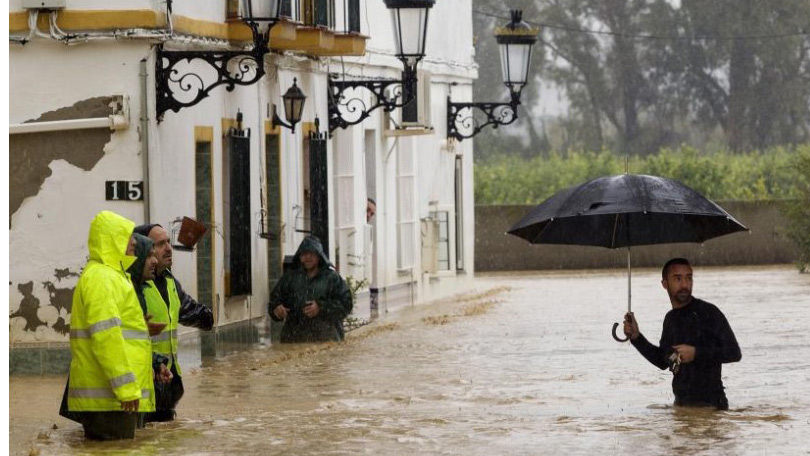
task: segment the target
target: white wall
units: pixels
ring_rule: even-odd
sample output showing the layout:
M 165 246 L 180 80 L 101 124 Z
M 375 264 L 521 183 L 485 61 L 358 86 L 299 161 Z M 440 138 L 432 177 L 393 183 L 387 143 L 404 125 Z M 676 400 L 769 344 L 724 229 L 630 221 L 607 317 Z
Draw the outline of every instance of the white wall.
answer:
M 50 323 L 34 332 L 21 330 L 22 318 L 11 319 L 11 342 L 65 342 L 67 337 L 50 329 L 56 312 L 42 283 L 48 281 L 68 289 L 75 285 L 76 276 L 55 280 L 54 269 L 67 268 L 77 273 L 86 261 L 86 239 L 89 222 L 97 211 L 108 208 L 143 224 L 145 205 L 135 202 L 105 202 L 104 180 L 148 180 L 150 220 L 170 228 L 173 219 L 195 213 L 194 127 L 213 127 L 212 142 L 215 220 L 226 236 L 223 165 L 222 119 L 234 119 L 239 109 L 244 116 L 243 127 L 251 129 L 251 240 L 253 295 L 226 300 L 224 296 L 224 239 L 215 235 L 215 291 L 219 294 L 218 323 L 222 324 L 263 315 L 272 284 L 267 284 L 267 241 L 259 237 L 260 188 L 265 170 L 264 131 L 268 102 L 281 108 L 281 95 L 296 77 L 307 98 L 302 123 L 320 119 L 321 131 L 328 131 L 327 73 L 346 69 L 347 74 L 375 78 L 401 76 L 401 63 L 395 59 L 390 14 L 380 1 L 368 1 L 361 16 L 363 31 L 371 35 L 366 56 L 324 59 L 272 54 L 267 57 L 267 74 L 259 83 L 229 92 L 221 85 L 199 104 L 176 113 L 167 111 L 161 124 L 155 121 L 154 51 L 146 41 L 104 41 L 68 46 L 37 38 L 24 47 L 13 45 L 10 49 L 10 123 L 23 122 L 87 98 L 123 93 L 130 95 L 131 127 L 112 134 L 103 158 L 88 172 L 60 160 L 50 163 L 52 173 L 37 195 L 26 200 L 11 219 L 10 254 L 10 313 L 18 309 L 23 298 L 16 286 L 32 281 L 41 319 Z M 431 113 L 434 130 L 421 136 L 396 138 L 387 136 L 390 129 L 380 108 L 361 124 L 339 132 L 328 143 L 328 164 L 330 171 L 330 226 L 336 228 L 343 208 L 351 213 L 340 224 L 360 231 L 365 224 L 366 173 L 375 175 L 377 208 L 374 255 L 379 273 L 377 286 L 382 289 L 408 285 L 411 291 L 392 291 L 389 295 L 427 301 L 465 286 L 452 274 L 435 280 L 421 274 L 419 218 L 428 216 L 434 200 L 442 207 L 453 206 L 455 154 L 464 156 L 464 228 L 465 271 L 471 276 L 473 260 L 473 218 L 472 141 L 450 144 L 445 140 L 446 96 L 453 81 L 453 100 L 470 100 L 472 80 L 478 75 L 472 53 L 471 2 L 464 0 L 441 0 L 431 10 L 427 53 L 419 68 L 431 72 Z M 303 207 L 302 156 L 305 137 L 300 124 L 294 132 L 281 128 L 283 254 L 292 255 L 305 235 L 294 231 L 296 207 Z M 397 271 L 398 160 L 403 153 L 414 154 L 413 208 L 415 227 L 412 238 L 414 271 Z M 144 177 L 138 124 L 140 97 L 139 62 L 148 58 L 149 150 L 149 175 Z M 175 13 L 207 20 L 223 20 L 223 2 L 198 2 L 187 0 L 174 2 Z M 70 2 L 71 9 L 163 9 L 163 3 L 152 0 L 139 2 L 78 0 Z M 173 271 L 190 294 L 197 290 L 195 253 L 176 252 Z M 338 192 L 334 172 L 338 154 L 351 154 L 353 182 Z M 376 169 L 365 170 L 365 149 L 373 141 Z M 330 257 L 334 259 L 339 238 L 333 229 L 330 241 Z M 362 255 L 362 242 L 355 242 L 354 255 Z M 18 0 L 9 4 L 13 11 Z
M 19 283 L 33 282 L 33 296 L 39 300 L 39 319 L 49 325 L 37 327 L 36 332 L 24 331 L 25 321 L 21 318 L 10 319 L 10 342 L 30 342 L 68 339 L 50 328 L 60 315 L 49 303 L 50 297 L 42 282 L 50 282 L 59 288 L 72 288 L 78 279 L 71 275 L 60 280 L 55 277 L 55 269 L 69 268 L 70 272 L 78 272 L 84 265 L 87 255 L 87 238 L 90 221 L 99 210 L 110 209 L 139 223 L 143 220 L 143 204 L 136 202 L 105 202 L 105 180 L 141 180 L 142 161 L 139 152 L 137 120 L 138 116 L 139 62 L 150 51 L 144 43 L 101 43 L 72 48 L 42 40 L 35 40 L 24 47 L 10 46 L 9 97 L 9 123 L 20 123 L 40 117 L 43 113 L 70 106 L 85 99 L 122 93 L 129 95 L 132 107 L 130 128 L 110 133 L 110 140 L 104 147 L 104 155 L 91 170 L 86 171 L 61 159 L 48 164 L 52 174 L 45 180 L 37 194 L 26 199 L 11 217 L 9 244 L 10 313 L 18 310 L 23 297 L 18 290 Z M 63 308 L 61 316 L 69 322 L 69 316 Z
M 425 53 L 426 55 L 419 67 L 439 74 L 456 75 L 463 78 L 474 78 L 478 75 L 469 71 L 475 68 L 473 42 L 472 19 L 472 2 L 468 0 L 439 0 L 430 11 Z M 366 6 L 368 11 L 368 20 L 361 16 L 361 23 L 364 31 L 368 26 L 370 38 L 367 45 L 368 54 L 358 59 L 372 60 L 376 63 L 389 66 L 396 70 L 402 69 L 395 55 L 396 48 L 390 14 L 383 1 L 368 1 Z
M 456 154 L 462 154 L 464 166 L 463 217 L 465 271 L 471 278 L 474 240 L 473 216 L 472 141 L 449 143 L 446 139 L 446 102 L 450 83 L 458 84 L 453 89 L 453 100 L 468 101 L 472 95 L 472 82 L 477 76 L 472 44 L 472 7 L 469 1 L 445 0 L 437 3 L 431 10 L 425 59 L 419 64 L 419 69 L 431 72 L 431 121 L 434 131 L 420 136 L 394 138 L 385 136 L 386 129 L 380 108 L 361 124 L 364 129 L 377 129 L 376 162 L 375 179 L 377 186 L 376 244 L 374 253 L 381 272 L 377 285 L 380 289 L 407 285 L 415 280 L 418 301 L 457 291 L 464 281 L 455 279 L 454 245 L 451 254 L 453 272 L 438 281 L 421 274 L 421 239 L 419 235 L 419 219 L 429 215 L 432 202 L 437 202 L 442 209 L 453 208 L 455 201 L 454 175 Z M 361 17 L 363 31 L 368 30 L 371 37 L 365 56 L 343 59 L 340 67 L 336 61 L 331 64 L 332 71 L 344 70 L 349 76 L 398 78 L 402 70 L 401 64 L 394 56 L 395 50 L 390 15 L 383 2 L 367 2 L 368 17 Z M 414 234 L 413 271 L 397 269 L 397 210 L 401 197 L 397 184 L 397 162 L 402 153 L 413 154 L 415 163 L 414 218 L 417 225 Z M 364 147 L 358 147 L 359 135 L 341 132 L 333 146 L 352 148 L 357 176 L 362 173 Z M 362 189 L 358 187 L 354 201 L 363 200 Z M 357 214 L 355 223 L 358 227 L 364 220 L 364 214 Z M 400 114 L 394 111 L 393 116 L 397 120 Z

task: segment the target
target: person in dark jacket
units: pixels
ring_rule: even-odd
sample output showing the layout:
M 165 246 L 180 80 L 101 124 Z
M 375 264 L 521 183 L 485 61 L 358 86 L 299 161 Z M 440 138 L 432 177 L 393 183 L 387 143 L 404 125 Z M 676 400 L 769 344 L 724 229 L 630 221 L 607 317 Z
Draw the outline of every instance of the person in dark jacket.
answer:
M 168 358 L 169 369 L 172 375 L 171 383 L 164 384 L 156 380 L 155 384 L 156 404 L 156 411 L 146 415 L 146 421 L 172 421 L 176 415 L 175 409 L 184 393 L 181 370 L 177 358 L 178 352 L 177 325 L 191 326 L 207 331 L 213 328 L 214 318 L 210 308 L 197 302 L 183 290 L 179 282 L 172 274 L 170 268 L 172 264 L 172 247 L 167 232 L 159 224 L 146 224 L 135 227 L 135 233 L 147 236 L 154 242 L 157 265 L 154 279 L 146 282 L 144 286 L 144 295 L 148 312 L 153 322 L 166 324 L 165 328 L 160 334 L 152 335 L 152 347 L 154 355 Z
M 320 342 L 325 341 L 342 341 L 344 336 L 343 321 L 352 311 L 353 305 L 351 294 L 347 284 L 334 269 L 323 250 L 320 240 L 313 236 L 307 236 L 300 244 L 295 255 L 291 269 L 282 276 L 272 290 L 268 307 L 269 314 L 274 321 L 284 321 L 280 339 L 282 343 Z
M 154 248 L 154 243 L 150 238 L 133 232 L 133 237 L 135 241 L 135 262 L 127 269 L 137 297 L 146 319 L 149 330 L 150 336 L 154 336 L 160 333 L 166 325 L 162 323 L 154 323 L 149 320 L 153 317 L 148 311 L 144 290 L 152 287 L 151 282 L 155 277 L 158 262 Z M 156 372 L 160 372 L 158 365 L 153 363 Z
M 650 362 L 662 370 L 669 367 L 673 374 L 672 386 L 675 397 L 675 406 L 705 406 L 727 411 L 728 402 L 722 381 L 722 364 L 741 360 L 741 351 L 735 336 L 724 314 L 714 305 L 692 296 L 693 270 L 688 260 L 683 258 L 673 258 L 666 263 L 662 271 L 662 285 L 667 290 L 672 307 L 665 317 L 659 346 L 653 345 L 641 334 L 633 313 L 629 312 L 625 315 L 624 332 L 631 340 L 632 345 Z
M 133 233 L 135 244 L 134 254 L 136 259 L 127 270 L 128 273 L 145 318 L 149 332 L 150 338 L 159 335 L 166 325 L 161 323 L 150 322 L 152 316 L 148 311 L 144 291 L 150 287 L 149 281 L 155 278 L 157 259 L 153 248 L 154 244 L 150 238 L 137 233 Z M 169 365 L 169 359 L 165 356 L 152 352 L 152 365 L 154 376 L 154 383 L 156 391 L 172 381 L 173 375 L 167 366 Z M 145 419 L 149 413 L 141 413 L 139 417 L 138 428 L 144 427 Z
M 143 292 L 143 286 L 147 280 L 152 280 L 155 276 L 155 270 L 157 263 L 157 258 L 152 250 L 154 243 L 150 238 L 136 233 L 132 233 L 135 240 L 135 260 L 127 270 L 144 314 L 147 314 L 146 304 Z

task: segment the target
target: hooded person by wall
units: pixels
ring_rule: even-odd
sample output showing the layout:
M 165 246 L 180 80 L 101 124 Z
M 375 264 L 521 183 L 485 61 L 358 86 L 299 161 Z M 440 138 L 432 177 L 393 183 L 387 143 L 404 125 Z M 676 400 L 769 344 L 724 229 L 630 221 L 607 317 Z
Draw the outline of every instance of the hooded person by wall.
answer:
M 137 295 L 140 305 L 145 315 L 147 312 L 146 303 L 143 292 L 143 288 L 145 280 L 152 280 L 153 276 L 145 276 L 145 271 L 154 243 L 151 239 L 135 232 L 133 236 L 135 239 L 135 260 L 127 270 L 129 274 Z M 152 264 L 151 268 L 154 268 L 154 264 Z
M 289 343 L 332 341 L 340 341 L 344 338 L 343 320 L 351 313 L 353 306 L 350 290 L 346 283 L 334 269 L 324 251 L 320 240 L 313 236 L 307 236 L 298 247 L 290 270 L 284 273 L 272 290 L 268 307 L 269 314 L 274 321 L 285 321 L 281 333 L 281 343 Z

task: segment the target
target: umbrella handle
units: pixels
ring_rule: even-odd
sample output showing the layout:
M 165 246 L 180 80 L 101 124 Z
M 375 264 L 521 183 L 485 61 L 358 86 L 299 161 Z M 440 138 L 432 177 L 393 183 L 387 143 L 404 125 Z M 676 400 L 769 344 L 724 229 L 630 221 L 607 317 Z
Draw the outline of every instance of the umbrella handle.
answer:
M 625 337 L 624 339 L 619 338 L 617 335 L 617 328 L 619 327 L 619 323 L 614 323 L 613 326 L 612 331 L 612 335 L 614 339 L 618 342 L 627 342 L 629 339 L 629 337 Z

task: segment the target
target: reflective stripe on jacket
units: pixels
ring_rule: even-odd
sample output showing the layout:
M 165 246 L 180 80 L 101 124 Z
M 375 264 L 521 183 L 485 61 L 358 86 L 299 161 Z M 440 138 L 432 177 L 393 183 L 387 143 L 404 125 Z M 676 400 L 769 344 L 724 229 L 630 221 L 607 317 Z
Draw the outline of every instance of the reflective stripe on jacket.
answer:
M 177 374 L 182 375 L 180 366 L 177 360 L 178 346 L 177 336 L 180 307 L 180 302 L 174 279 L 168 276 L 166 282 L 169 299 L 169 304 L 167 305 L 156 286 L 151 280 L 146 282 L 143 291 L 147 307 L 147 313 L 152 315 L 151 322 L 156 323 L 165 323 L 168 325 L 158 334 L 151 337 L 153 352 L 169 359 L 169 370 L 174 363 Z
M 134 290 L 125 271 L 135 258 L 125 254 L 134 223 L 110 211 L 102 211 L 92 220 L 88 241 L 90 258 L 73 293 L 70 338 L 71 358 L 68 394 L 68 407 L 70 411 L 121 411 L 121 402 L 140 399 L 139 411 L 154 411 L 154 399 L 151 362 L 151 344 L 143 314 Z

